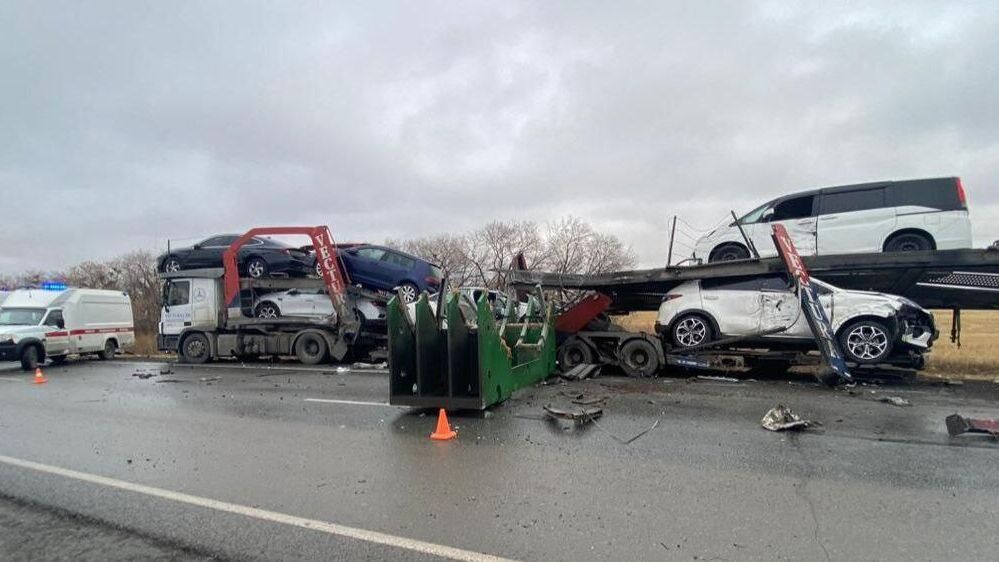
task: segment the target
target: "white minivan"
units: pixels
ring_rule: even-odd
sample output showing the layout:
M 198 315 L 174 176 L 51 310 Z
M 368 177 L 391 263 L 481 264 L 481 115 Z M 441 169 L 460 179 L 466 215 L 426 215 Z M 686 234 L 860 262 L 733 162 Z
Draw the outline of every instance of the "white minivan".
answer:
M 95 354 L 102 359 L 111 359 L 121 349 L 134 343 L 135 338 L 132 308 L 129 296 L 121 291 L 70 288 L 60 290 L 26 289 L 11 292 L 0 308 L 0 361 L 20 361 L 24 370 L 32 370 L 49 358 L 55 363 L 61 363 L 71 354 Z
M 740 224 L 762 258 L 778 255 L 771 237 L 773 223 L 782 223 L 792 238 L 799 253 L 803 255 L 816 255 L 958 249 L 971 247 L 972 239 L 966 196 L 959 177 L 880 182 L 825 188 L 783 196 L 758 207 L 735 222 L 718 228 L 700 239 L 694 248 L 694 258 L 710 262 L 750 258 L 751 254 L 739 229 Z

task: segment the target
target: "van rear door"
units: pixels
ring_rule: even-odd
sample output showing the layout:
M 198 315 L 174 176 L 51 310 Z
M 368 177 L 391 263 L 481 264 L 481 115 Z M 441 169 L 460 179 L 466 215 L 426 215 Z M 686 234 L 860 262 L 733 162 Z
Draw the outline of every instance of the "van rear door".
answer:
M 885 237 L 894 229 L 896 222 L 895 210 L 886 203 L 885 184 L 878 185 L 859 186 L 855 189 L 834 189 L 821 192 L 817 225 L 817 247 L 819 255 L 877 252 L 882 251 L 881 244 Z

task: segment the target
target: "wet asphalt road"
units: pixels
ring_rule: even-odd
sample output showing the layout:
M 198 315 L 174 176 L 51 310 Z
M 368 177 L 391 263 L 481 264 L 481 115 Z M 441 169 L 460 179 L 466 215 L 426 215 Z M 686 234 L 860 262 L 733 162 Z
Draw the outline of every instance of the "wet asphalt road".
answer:
M 527 389 L 487 416 L 456 416 L 459 439 L 448 443 L 430 442 L 435 417 L 379 404 L 386 401 L 386 374 L 268 366 L 172 366 L 173 374 L 159 375 L 160 364 L 88 361 L 45 370 L 50 383 L 36 387 L 18 369 L 0 369 L 0 559 L 74 559 L 74 552 L 104 552 L 107 559 L 133 559 L 138 551 L 163 559 L 440 559 L 408 549 L 410 540 L 517 559 L 733 560 L 994 559 L 993 529 L 999 521 L 999 476 L 995 470 L 999 445 L 986 438 L 950 439 L 942 419 L 952 412 L 997 417 L 995 385 L 934 386 L 910 385 L 828 390 L 803 382 L 766 381 L 737 384 L 673 379 L 637 381 L 613 377 Z M 577 427 L 543 421 L 542 404 L 566 404 L 578 393 L 607 399 L 600 425 Z M 825 426 L 803 434 L 773 434 L 758 427 L 764 411 L 780 402 Z M 297 517 L 388 534 L 404 543 L 395 546 L 260 517 L 261 513 Z M 221 509 L 24 466 L 24 460 L 236 507 Z M 914 406 L 904 409 L 875 401 L 884 394 L 906 397 Z M 53 540 L 51 528 L 91 529 L 74 533 L 77 541 Z M 12 527 L 24 509 L 43 523 Z M 618 443 L 653 425 L 660 425 L 629 445 Z M 139 371 L 156 375 L 145 380 L 132 375 Z

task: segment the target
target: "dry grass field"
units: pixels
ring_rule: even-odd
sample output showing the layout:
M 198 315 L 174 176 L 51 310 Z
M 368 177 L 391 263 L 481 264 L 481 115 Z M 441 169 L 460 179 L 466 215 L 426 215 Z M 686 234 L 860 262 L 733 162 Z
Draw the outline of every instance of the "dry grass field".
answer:
M 963 311 L 962 316 L 962 336 L 960 349 L 950 341 L 951 316 L 950 310 L 935 310 L 934 314 L 937 326 L 941 333 L 940 338 L 936 341 L 930 354 L 926 373 L 933 376 L 952 378 L 992 379 L 999 378 L 999 311 Z M 623 327 L 630 330 L 652 332 L 656 312 L 637 312 L 624 316 L 615 317 L 615 321 Z

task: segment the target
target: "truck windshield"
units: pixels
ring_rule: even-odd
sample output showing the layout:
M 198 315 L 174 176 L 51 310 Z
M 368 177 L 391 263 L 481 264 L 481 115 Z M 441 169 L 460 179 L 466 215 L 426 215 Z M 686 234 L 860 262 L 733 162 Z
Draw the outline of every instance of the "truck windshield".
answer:
M 45 309 L 27 308 L 2 308 L 0 311 L 0 325 L 38 325 L 44 316 L 46 311 Z

